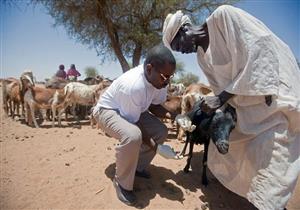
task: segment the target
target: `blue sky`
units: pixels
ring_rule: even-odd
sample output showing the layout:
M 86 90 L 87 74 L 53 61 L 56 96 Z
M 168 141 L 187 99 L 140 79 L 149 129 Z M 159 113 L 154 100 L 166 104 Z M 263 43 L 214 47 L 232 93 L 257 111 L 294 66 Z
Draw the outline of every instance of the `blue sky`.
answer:
M 100 74 L 110 78 L 114 78 L 122 74 L 121 68 L 118 62 L 109 62 L 101 65 L 100 60 L 95 51 L 79 43 L 75 40 L 69 37 L 63 27 L 53 27 L 54 21 L 42 6 L 33 7 L 27 5 L 28 1 L 17 1 L 18 7 L 12 7 L 6 4 L 1 3 L 0 13 L 1 17 L 0 28 L 1 32 L 0 47 L 0 77 L 18 77 L 26 69 L 31 69 L 38 80 L 42 81 L 46 78 L 50 78 L 57 70 L 59 64 L 64 64 L 67 69 L 73 62 L 79 71 L 84 75 L 84 69 L 89 66 L 95 67 Z M 276 35 L 289 45 L 297 59 L 300 60 L 300 1 L 296 0 L 245 0 L 235 5 L 245 10 L 264 22 Z M 199 67 L 196 60 L 195 54 L 183 55 L 179 53 L 175 53 L 177 59 L 185 64 L 185 70 L 198 75 L 201 81 L 207 83 Z M 81 76 L 82 80 L 85 77 Z

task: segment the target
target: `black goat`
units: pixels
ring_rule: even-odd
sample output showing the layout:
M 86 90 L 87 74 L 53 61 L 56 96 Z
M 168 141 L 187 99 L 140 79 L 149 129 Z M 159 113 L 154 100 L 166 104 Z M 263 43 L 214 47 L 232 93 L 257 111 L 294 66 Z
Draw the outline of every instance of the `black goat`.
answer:
M 193 153 L 193 148 L 194 144 L 204 144 L 204 153 L 202 163 L 203 163 L 202 176 L 202 184 L 207 186 L 208 182 L 206 173 L 207 163 L 208 149 L 210 138 L 216 146 L 219 152 L 223 154 L 227 154 L 229 147 L 229 137 L 230 133 L 235 126 L 236 120 L 236 113 L 234 108 L 227 103 L 224 111 L 218 111 L 210 115 L 203 112 L 199 109 L 200 101 L 197 101 L 193 107 L 192 111 L 186 115 L 191 119 L 193 125 L 196 125 L 196 129 L 192 132 L 186 132 L 186 141 L 183 149 L 180 155 L 184 156 L 188 143 L 190 143 L 189 152 L 186 166 L 183 171 L 187 173 L 189 171 L 191 160 Z

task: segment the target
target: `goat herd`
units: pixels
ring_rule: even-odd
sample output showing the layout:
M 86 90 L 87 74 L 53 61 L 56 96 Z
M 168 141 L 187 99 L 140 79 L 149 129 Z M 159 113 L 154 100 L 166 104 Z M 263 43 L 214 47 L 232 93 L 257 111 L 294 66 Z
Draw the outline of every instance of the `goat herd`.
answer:
M 4 109 L 7 115 L 13 118 L 17 115 L 21 115 L 19 113 L 20 105 L 22 114 L 25 118 L 25 122 L 29 125 L 38 128 L 39 126 L 36 119 L 37 115 L 43 118 L 43 114 L 45 110 L 48 120 L 52 114 L 52 126 L 55 127 L 55 120 L 57 114 L 58 126 L 61 126 L 61 117 L 63 112 L 65 112 L 66 119 L 71 106 L 71 111 L 74 117 L 79 121 L 78 115 L 75 111 L 76 106 L 86 106 L 90 107 L 94 105 L 101 94 L 112 82 L 112 81 L 99 76 L 95 78 L 86 78 L 85 80 L 77 82 L 69 82 L 69 81 L 54 77 L 48 81 L 47 81 L 45 85 L 35 84 L 33 79 L 33 75 L 31 71 L 25 71 L 21 76 L 19 80 L 15 78 L 2 79 L 2 92 Z
M 20 115 L 19 110 L 21 105 L 21 111 L 26 123 L 30 126 L 40 127 L 36 119 L 37 115 L 44 119 L 43 112 L 49 120 L 52 116 L 52 127 L 54 127 L 56 118 L 58 122 L 58 126 L 61 126 L 61 117 L 64 112 L 67 121 L 67 115 L 70 111 L 79 124 L 79 115 L 84 116 L 81 118 L 86 118 L 90 109 L 96 104 L 98 99 L 101 95 L 112 82 L 111 80 L 98 76 L 95 78 L 87 78 L 83 81 L 73 82 L 54 77 L 42 85 L 36 84 L 33 79 L 33 75 L 31 71 L 26 71 L 21 75 L 19 80 L 15 78 L 2 79 L 2 92 L 4 109 L 7 115 L 13 118 L 17 115 Z M 201 97 L 213 94 L 211 89 L 207 86 L 198 82 L 197 84 L 192 84 L 186 87 L 182 84 L 170 84 L 168 87 L 168 94 L 167 101 L 162 105 L 168 110 L 186 116 L 197 128 L 191 132 L 185 131 L 177 124 L 177 139 L 182 140 L 184 134 L 186 134 L 186 142 L 183 150 L 179 156 L 184 156 L 187 145 L 190 142 L 190 149 L 187 162 L 184 171 L 188 172 L 192 155 L 194 144 L 204 144 L 203 169 L 203 173 L 202 180 L 203 184 L 207 185 L 206 170 L 206 166 L 208 147 L 209 142 L 211 138 L 221 154 L 228 153 L 229 145 L 228 141 L 231 130 L 235 127 L 236 118 L 234 109 L 230 106 L 221 111 L 209 116 L 199 110 L 199 102 Z M 90 116 L 91 126 L 95 123 L 94 119 Z M 76 112 L 76 107 L 83 107 L 80 112 Z
M 13 118 L 18 115 L 24 117 L 27 124 L 30 126 L 40 127 L 36 119 L 38 117 L 50 119 L 52 116 L 52 126 L 55 127 L 55 121 L 57 118 L 58 126 L 61 126 L 61 117 L 64 112 L 66 117 L 70 111 L 79 124 L 79 114 L 83 120 L 89 112 L 87 110 L 94 106 L 100 96 L 113 81 L 100 76 L 87 78 L 81 81 L 76 82 L 72 82 L 57 77 L 53 77 L 44 84 L 36 84 L 33 78 L 33 74 L 30 70 L 26 70 L 18 79 L 11 77 L 2 80 L 2 86 L 3 106 L 6 114 Z M 170 84 L 168 87 L 168 96 L 167 101 L 162 105 L 167 109 L 173 112 L 185 114 L 191 110 L 195 102 L 203 95 L 210 93 L 211 91 L 206 85 L 200 84 L 193 84 L 186 88 L 183 84 Z M 181 141 L 183 135 L 183 131 L 179 131 L 178 137 Z

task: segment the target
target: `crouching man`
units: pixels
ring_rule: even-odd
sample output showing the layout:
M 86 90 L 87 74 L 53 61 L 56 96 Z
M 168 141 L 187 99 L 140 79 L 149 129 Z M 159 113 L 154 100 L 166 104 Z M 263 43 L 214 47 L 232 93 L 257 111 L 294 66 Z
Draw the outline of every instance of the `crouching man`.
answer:
M 133 205 L 136 200 L 133 190 L 135 176 L 150 178 L 150 173 L 145 170 L 157 153 L 168 159 L 177 159 L 176 153 L 167 145 L 162 145 L 167 136 L 167 128 L 159 119 L 154 116 L 160 117 L 175 118 L 175 114 L 171 114 L 165 109 L 160 104 L 166 100 L 167 94 L 167 86 L 171 77 L 174 75 L 176 64 L 175 59 L 169 49 L 163 46 L 156 46 L 150 50 L 143 65 L 140 65 L 128 71 L 115 80 L 109 88 L 103 93 L 93 111 L 93 115 L 101 127 L 106 133 L 120 141 L 120 143 L 116 148 L 116 173 L 114 179 L 114 184 L 119 200 L 128 205 Z

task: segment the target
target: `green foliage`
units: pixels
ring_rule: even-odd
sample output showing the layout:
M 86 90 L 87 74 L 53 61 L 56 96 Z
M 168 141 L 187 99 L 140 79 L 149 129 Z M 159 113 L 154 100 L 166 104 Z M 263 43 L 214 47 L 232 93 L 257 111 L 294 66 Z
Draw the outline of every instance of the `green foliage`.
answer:
M 88 77 L 96 77 L 98 74 L 98 72 L 96 68 L 92 67 L 86 67 L 84 71 L 87 78 Z
M 96 50 L 102 61 L 118 59 L 124 72 L 130 68 L 128 59 L 132 59 L 131 62 L 133 66 L 137 66 L 141 58 L 145 56 L 146 52 L 155 45 L 161 42 L 162 30 L 164 20 L 168 13 L 173 13 L 180 9 L 187 14 L 191 15 L 195 23 L 201 23 L 214 9 L 223 4 L 231 4 L 238 0 L 175 0 L 104 0 L 32 0 L 33 3 L 40 3 L 44 5 L 49 13 L 55 20 L 55 25 L 61 25 L 65 27 L 69 35 L 78 41 Z
M 178 78 L 182 76 L 185 70 L 184 69 L 184 63 L 180 61 L 177 59 L 176 60 L 176 64 L 175 77 L 171 79 L 171 83 L 178 83 L 176 82 Z
M 199 77 L 195 75 L 192 73 L 183 73 L 178 77 L 179 78 L 173 81 L 176 83 L 180 83 L 184 84 L 185 88 L 186 87 L 193 83 L 197 83 L 199 81 Z
M 179 62 L 177 58 L 176 65 L 176 75 L 179 75 L 183 74 L 185 70 L 184 69 L 184 63 L 180 61 Z

